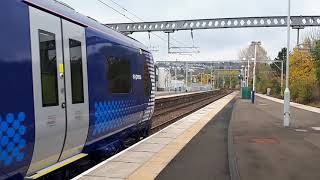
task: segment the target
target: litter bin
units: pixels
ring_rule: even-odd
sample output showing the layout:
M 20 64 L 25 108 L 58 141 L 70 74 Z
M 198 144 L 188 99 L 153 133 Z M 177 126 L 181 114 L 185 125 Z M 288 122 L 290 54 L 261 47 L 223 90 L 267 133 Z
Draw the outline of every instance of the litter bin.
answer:
M 271 88 L 267 88 L 267 96 L 270 96 L 271 94 Z
M 244 99 L 251 99 L 251 89 L 250 91 L 249 87 L 242 87 L 242 93 L 241 98 Z

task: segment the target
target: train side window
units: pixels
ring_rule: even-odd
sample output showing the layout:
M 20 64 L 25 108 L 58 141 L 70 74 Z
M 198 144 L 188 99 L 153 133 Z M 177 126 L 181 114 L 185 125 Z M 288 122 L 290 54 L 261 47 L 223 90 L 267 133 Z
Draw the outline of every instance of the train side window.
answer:
M 107 60 L 108 66 L 108 71 L 107 78 L 110 92 L 114 94 L 126 93 L 130 93 L 132 89 L 132 85 L 131 68 L 130 62 L 127 60 L 117 58 L 113 57 L 109 57 L 108 62 Z
M 70 39 L 69 40 L 70 62 L 71 74 L 71 79 L 72 99 L 72 103 L 75 104 L 84 103 L 84 97 L 83 78 L 83 72 L 82 55 L 81 42 L 76 40 Z
M 151 84 L 150 80 L 151 82 L 150 75 L 148 65 L 146 62 L 144 65 L 144 92 L 145 96 L 150 96 L 151 94 Z
M 42 96 L 42 101 L 43 107 L 56 106 L 59 104 L 58 91 L 57 67 L 57 62 L 56 45 L 55 34 L 41 30 L 40 29 L 38 33 L 39 35 L 40 57 L 41 76 Z

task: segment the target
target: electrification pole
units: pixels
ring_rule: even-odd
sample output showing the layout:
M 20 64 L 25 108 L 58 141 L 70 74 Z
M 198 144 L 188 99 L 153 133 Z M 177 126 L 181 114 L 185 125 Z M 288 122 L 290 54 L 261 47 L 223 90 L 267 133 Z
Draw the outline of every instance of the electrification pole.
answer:
M 177 60 L 176 58 L 175 72 L 175 81 L 174 85 L 175 89 L 175 94 L 177 91 Z
M 253 44 L 255 49 L 254 51 L 255 51 L 254 57 L 255 55 L 254 59 L 254 63 L 253 74 L 253 84 L 252 97 L 252 101 L 253 105 L 255 103 L 255 99 L 256 85 L 256 70 L 257 54 L 257 46 L 262 44 L 261 43 L 260 41 L 258 42 L 252 42 L 252 46 Z
M 220 75 L 218 70 L 217 73 L 217 89 L 220 88 Z
M 283 71 L 284 67 L 284 63 L 282 60 L 281 65 L 281 97 L 283 97 Z
M 289 127 L 290 125 L 290 98 L 289 81 L 289 63 L 290 39 L 290 27 L 291 23 L 290 22 L 291 0 L 288 0 L 288 9 L 287 26 L 287 54 L 286 71 L 286 88 L 284 94 L 284 121 L 283 123 L 284 127 Z
M 185 69 L 186 67 L 185 77 L 186 91 L 188 91 L 188 65 L 186 61 L 186 64 Z
M 247 81 L 246 84 L 247 82 L 247 87 L 249 87 L 250 71 L 250 64 L 249 59 L 251 58 L 248 58 L 248 64 L 247 68 L 248 66 L 247 73 Z
M 255 52 L 254 62 L 253 73 L 253 83 L 252 98 L 252 102 L 254 105 L 255 101 L 255 89 L 256 83 L 255 85 L 256 81 L 255 83 L 256 79 L 256 63 L 257 53 L 257 49 L 256 44 L 254 44 Z
M 244 81 L 243 79 L 244 83 L 244 87 L 247 87 L 247 67 L 244 66 Z
M 211 83 L 211 89 L 214 90 L 213 77 L 213 62 L 211 62 L 211 75 L 210 79 Z
M 229 64 L 229 88 L 231 89 L 232 84 L 231 81 L 232 77 L 231 79 L 231 61 Z

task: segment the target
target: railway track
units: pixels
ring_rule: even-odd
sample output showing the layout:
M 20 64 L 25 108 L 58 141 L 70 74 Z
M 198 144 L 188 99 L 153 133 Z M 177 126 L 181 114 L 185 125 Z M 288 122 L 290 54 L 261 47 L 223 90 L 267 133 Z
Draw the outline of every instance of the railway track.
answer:
M 223 97 L 229 94 L 234 91 L 226 90 L 215 91 L 205 92 L 187 96 L 187 97 L 180 96 L 175 99 L 170 98 L 166 99 L 161 99 L 161 101 L 156 102 L 155 112 L 152 117 L 152 121 L 151 134 L 155 133 L 184 117 L 202 108 Z

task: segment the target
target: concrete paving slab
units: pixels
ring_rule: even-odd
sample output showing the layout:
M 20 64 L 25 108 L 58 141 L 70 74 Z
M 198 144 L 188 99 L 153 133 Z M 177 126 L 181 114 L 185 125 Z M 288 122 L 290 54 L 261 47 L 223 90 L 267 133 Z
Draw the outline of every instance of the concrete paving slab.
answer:
M 278 103 L 270 100 L 258 97 L 256 105 L 240 100 L 236 102 L 230 126 L 234 143 L 233 146 L 236 153 L 236 160 L 238 167 L 240 178 L 244 180 L 300 180 L 304 179 L 313 180 L 320 180 L 320 174 L 318 166 L 320 163 L 320 149 L 317 144 L 320 138 L 314 131 L 300 132 L 294 131 L 297 129 L 308 129 L 311 127 L 320 125 L 320 114 L 298 108 L 291 107 L 291 128 L 286 128 L 282 127 L 283 115 L 283 104 Z M 260 106 L 257 104 L 267 104 Z
M 185 123 L 178 126 L 172 126 L 173 129 L 183 131 L 187 129 L 193 125 L 195 124 L 195 120 L 194 122 L 185 121 Z
M 305 140 L 318 147 L 319 149 L 320 147 L 320 134 L 316 134 L 312 133 L 314 134 L 310 134 L 305 137 Z
M 172 138 L 162 138 L 154 137 L 149 139 L 144 143 L 153 144 L 162 144 L 166 145 L 170 143 L 172 140 Z
M 137 146 L 131 149 L 130 151 L 139 152 L 149 152 L 153 153 L 158 152 L 164 147 L 165 147 L 165 144 L 153 144 L 144 143 L 144 144 L 139 145 L 141 146 Z
M 118 162 L 111 162 L 95 170 L 94 172 L 90 173 L 90 176 L 102 177 L 109 178 L 126 178 L 140 166 L 140 164 L 136 163 Z
M 187 128 L 188 125 L 189 127 L 189 124 L 183 124 L 181 125 L 179 126 L 181 127 L 171 127 L 167 129 L 164 133 L 171 134 L 179 135 L 184 132 Z
M 145 162 L 153 156 L 155 154 L 152 152 L 143 152 L 129 151 L 128 153 L 122 154 L 122 155 L 118 157 L 111 161 L 117 162 L 134 163 L 141 163 Z
M 228 125 L 231 118 L 231 114 L 233 107 L 233 103 L 231 103 L 211 120 L 178 154 L 164 169 L 157 177 L 156 180 L 171 180 L 175 179 L 192 180 L 208 180 L 217 179 L 226 180 L 230 179 L 229 174 L 229 170 L 227 152 L 228 152 L 227 147 Z
M 174 139 L 178 137 L 180 134 L 174 133 L 160 133 L 156 135 L 156 137 L 163 138 L 170 138 Z
M 123 178 L 110 178 L 102 176 L 91 176 L 87 175 L 89 176 L 84 176 L 84 177 L 80 179 L 82 180 L 84 179 L 89 180 L 126 180 Z

